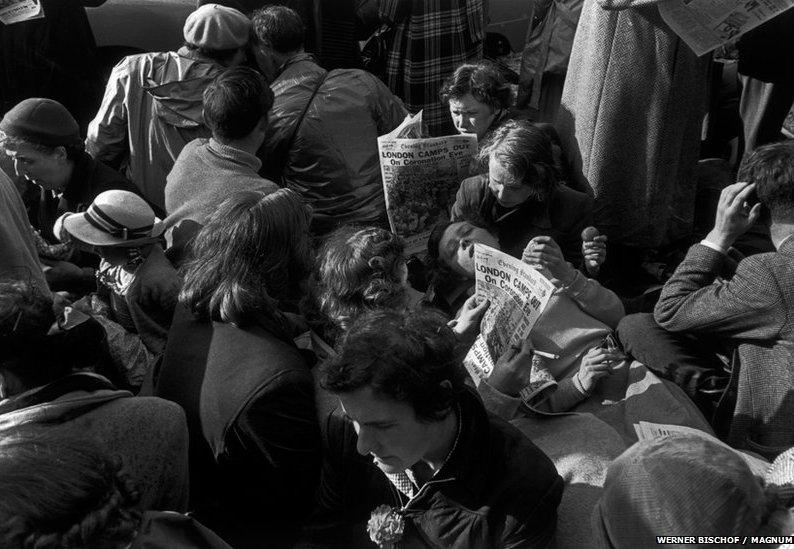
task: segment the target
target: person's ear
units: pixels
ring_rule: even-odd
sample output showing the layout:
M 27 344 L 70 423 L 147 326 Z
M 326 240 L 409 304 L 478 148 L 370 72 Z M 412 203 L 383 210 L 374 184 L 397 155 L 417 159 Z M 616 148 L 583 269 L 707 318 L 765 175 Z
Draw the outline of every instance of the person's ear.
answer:
M 439 383 L 439 401 L 444 407 L 439 406 L 440 410 L 446 409 L 448 411 L 452 408 L 454 393 L 452 385 L 450 381 L 446 379 Z
M 60 161 L 64 161 L 68 159 L 68 155 L 65 147 L 63 146 L 56 146 L 53 152 L 53 155 L 56 159 Z

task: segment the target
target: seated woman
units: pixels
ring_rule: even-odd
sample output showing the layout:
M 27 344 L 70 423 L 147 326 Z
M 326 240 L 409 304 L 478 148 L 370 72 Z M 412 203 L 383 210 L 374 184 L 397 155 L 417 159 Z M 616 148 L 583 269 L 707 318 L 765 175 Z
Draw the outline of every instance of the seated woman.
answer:
M 739 540 L 754 536 L 790 536 L 794 528 L 794 501 L 791 496 L 794 485 L 794 449 L 780 455 L 771 467 L 764 461 L 733 450 L 713 440 L 687 434 L 675 434 L 639 442 L 627 450 L 613 462 L 608 471 L 602 495 L 593 511 L 593 546 L 619 549 L 654 546 L 661 536 L 735 537 Z M 686 547 L 705 547 L 715 543 L 693 538 Z M 767 546 L 779 546 L 772 541 Z
M 299 292 L 309 264 L 309 212 L 294 191 L 282 188 L 273 193 L 239 192 L 226 199 L 192 242 L 192 257 L 184 266 L 184 281 L 155 391 L 157 395 L 181 404 L 186 412 L 190 434 L 192 507 L 197 517 L 237 547 L 261 547 L 263 541 L 286 540 L 311 506 L 320 468 L 320 438 L 310 365 L 292 340 L 299 331 L 283 309 Z
M 402 239 L 389 231 L 374 227 L 343 227 L 331 234 L 326 240 L 318 253 L 316 269 L 310 280 L 310 298 L 305 304 L 306 314 L 316 335 L 320 335 L 320 340 L 314 339 L 315 349 L 320 356 L 327 356 L 329 349 L 321 350 L 324 344 L 333 346 L 341 335 L 345 333 L 350 323 L 367 310 L 390 308 L 403 308 L 417 302 L 421 296 L 408 286 L 408 272 Z
M 6 549 L 84 547 L 111 549 L 145 547 L 152 549 L 178 547 L 201 549 L 224 549 L 230 547 L 213 533 L 188 516 L 173 512 L 141 510 L 138 489 L 123 473 L 121 460 L 107 455 L 104 449 L 91 439 L 26 429 L 0 439 L 0 531 L 0 545 Z
M 98 295 L 78 303 L 78 307 L 90 313 L 102 323 L 109 335 L 110 347 L 116 361 L 120 363 L 128 385 L 138 388 L 153 362 L 163 351 L 179 291 L 180 283 L 177 273 L 164 254 L 160 241 L 164 226 L 147 203 L 137 195 L 123 190 L 111 190 L 99 194 L 84 213 L 66 213 L 56 224 L 59 234 L 100 256 L 101 260 L 97 274 L 99 290 Z
M 522 254 L 523 261 L 540 269 L 553 281 L 557 289 L 532 331 L 531 340 L 532 348 L 538 348 L 558 357 L 544 360 L 543 368 L 561 383 L 544 405 L 548 411 L 565 411 L 586 398 L 594 388 L 599 379 L 609 374 L 611 365 L 625 359 L 617 349 L 606 349 L 604 344 L 625 312 L 618 297 L 595 281 L 587 278 L 565 261 L 558 245 L 549 236 L 538 236 L 531 240 Z M 428 242 L 428 253 L 434 273 L 428 300 L 451 315 L 457 316 L 459 307 L 474 293 L 475 268 L 474 259 L 474 245 L 478 243 L 499 249 L 499 241 L 495 235 L 477 224 L 467 221 L 442 223 L 434 229 Z M 516 398 L 523 387 L 516 384 L 523 380 L 490 378 L 489 383 L 502 393 Z
M 582 231 L 593 223 L 593 199 L 587 194 L 573 190 L 560 183 L 549 136 L 545 131 L 529 123 L 509 120 L 495 130 L 479 152 L 479 160 L 488 173 L 466 179 L 461 184 L 451 210 L 451 220 L 478 219 L 493 227 L 505 252 L 519 258 L 527 244 L 534 236 L 547 235 L 558 243 L 566 260 L 579 268 L 582 264 Z
M 461 134 L 474 134 L 480 143 L 501 124 L 509 118 L 509 109 L 512 103 L 512 92 L 509 84 L 496 66 L 487 62 L 460 65 L 455 71 L 443 84 L 439 92 L 440 100 L 448 105 L 451 118 L 457 131 Z

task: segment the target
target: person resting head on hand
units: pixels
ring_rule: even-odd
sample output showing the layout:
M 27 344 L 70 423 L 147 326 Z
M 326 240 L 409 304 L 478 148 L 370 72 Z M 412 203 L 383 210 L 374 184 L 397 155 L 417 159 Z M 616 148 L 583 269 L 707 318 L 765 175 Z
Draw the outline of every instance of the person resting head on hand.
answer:
M 533 328 L 530 339 L 519 348 L 510 349 L 498 360 L 494 371 L 486 383 L 480 383 L 481 392 L 495 389 L 504 396 L 517 398 L 523 389 L 531 385 L 532 377 L 543 371 L 557 382 L 557 391 L 536 396 L 525 404 L 534 406 L 541 405 L 554 411 L 570 409 L 597 389 L 598 381 L 607 376 L 625 357 L 610 340 L 612 331 L 624 314 L 623 306 L 616 295 L 593 280 L 585 277 L 565 260 L 557 243 L 549 236 L 538 236 L 528 242 L 521 260 L 537 269 L 554 283 L 556 290 Z M 432 232 L 427 245 L 431 275 L 427 300 L 451 315 L 457 315 L 466 301 L 470 299 L 475 290 L 475 266 L 474 245 L 479 244 L 499 249 L 499 242 L 495 234 L 478 222 L 461 221 L 439 224 Z M 543 357 L 535 353 L 536 348 L 554 358 Z

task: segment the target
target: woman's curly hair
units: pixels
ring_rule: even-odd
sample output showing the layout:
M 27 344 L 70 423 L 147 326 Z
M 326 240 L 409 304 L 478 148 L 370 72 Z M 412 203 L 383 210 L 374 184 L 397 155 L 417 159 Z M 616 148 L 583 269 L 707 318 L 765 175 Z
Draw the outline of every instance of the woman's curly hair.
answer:
M 4 549 L 45 549 L 78 548 L 109 549 L 127 545 L 134 537 L 141 520 L 140 512 L 137 508 L 138 494 L 132 485 L 121 473 L 120 459 L 106 457 L 95 441 L 48 433 L 38 430 L 18 433 L 0 440 L 0 544 Z
M 333 341 L 346 332 L 351 322 L 367 310 L 398 307 L 405 303 L 407 293 L 401 278 L 401 268 L 405 263 L 404 244 L 401 238 L 387 230 L 373 227 L 343 227 L 331 234 L 321 247 L 317 257 L 317 264 L 310 281 L 311 299 L 309 317 L 320 325 L 326 338 Z

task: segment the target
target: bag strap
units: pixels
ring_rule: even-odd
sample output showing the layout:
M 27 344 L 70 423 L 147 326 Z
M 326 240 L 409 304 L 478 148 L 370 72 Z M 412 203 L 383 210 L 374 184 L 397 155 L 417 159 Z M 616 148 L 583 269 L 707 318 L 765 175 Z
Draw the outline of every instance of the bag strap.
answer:
M 283 149 L 284 153 L 283 155 L 281 169 L 279 170 L 282 180 L 282 186 L 283 188 L 284 169 L 286 168 L 288 156 L 307 113 L 321 87 L 328 77 L 329 71 L 326 71 L 316 86 L 305 105 L 293 128 L 293 130 Z

